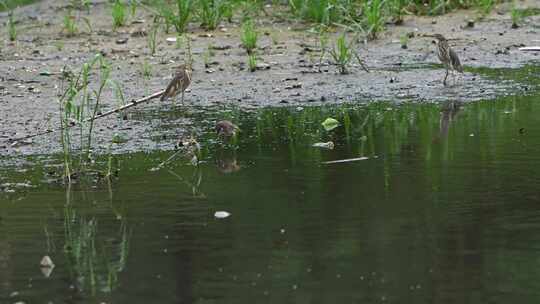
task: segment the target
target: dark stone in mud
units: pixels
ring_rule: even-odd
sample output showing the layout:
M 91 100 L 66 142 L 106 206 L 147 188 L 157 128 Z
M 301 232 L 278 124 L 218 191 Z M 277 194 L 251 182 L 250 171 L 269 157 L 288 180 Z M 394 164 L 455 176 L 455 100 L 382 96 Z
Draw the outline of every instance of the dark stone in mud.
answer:
M 475 21 L 470 19 L 468 21 L 467 19 L 466 27 L 469 28 L 474 28 L 475 24 Z
M 215 50 L 227 50 L 232 48 L 232 46 L 230 45 L 220 45 L 216 46 L 214 45 L 210 47 L 210 49 Z

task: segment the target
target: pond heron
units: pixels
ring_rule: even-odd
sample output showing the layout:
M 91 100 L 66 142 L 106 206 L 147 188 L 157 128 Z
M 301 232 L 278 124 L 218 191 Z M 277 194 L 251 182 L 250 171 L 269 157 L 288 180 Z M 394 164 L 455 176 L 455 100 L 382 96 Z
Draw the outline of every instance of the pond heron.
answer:
M 446 81 L 450 70 L 456 71 L 463 74 L 463 68 L 461 64 L 458 56 L 456 52 L 449 46 L 448 41 L 445 37 L 440 34 L 435 34 L 431 35 L 423 35 L 429 37 L 433 37 L 437 39 L 437 51 L 438 57 L 446 69 L 446 73 L 444 78 L 443 83 L 446 87 Z
M 223 120 L 216 123 L 215 130 L 218 135 L 227 138 L 234 136 L 239 128 L 231 122 L 227 120 Z
M 184 64 L 177 66 L 175 75 L 168 85 L 160 99 L 162 102 L 168 98 L 172 98 L 176 96 L 181 93 L 181 99 L 183 104 L 184 96 L 184 92 L 189 86 L 191 82 L 192 74 L 191 66 L 189 67 Z

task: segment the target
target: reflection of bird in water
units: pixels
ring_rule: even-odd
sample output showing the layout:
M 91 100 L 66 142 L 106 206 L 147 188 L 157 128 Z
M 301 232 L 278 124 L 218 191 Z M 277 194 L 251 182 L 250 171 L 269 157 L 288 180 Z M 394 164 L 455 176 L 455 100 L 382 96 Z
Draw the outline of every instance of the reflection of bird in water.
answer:
M 231 122 L 227 120 L 223 120 L 216 123 L 215 130 L 218 136 L 229 138 L 235 136 L 237 131 L 239 130 L 239 128 Z
M 201 150 L 201 146 L 200 144 L 195 137 L 192 136 L 188 138 L 183 138 L 179 140 L 175 146 L 176 149 L 179 149 L 179 151 L 184 151 L 185 155 L 190 157 L 192 165 L 198 165 L 200 160 Z
M 450 47 L 446 38 L 440 34 L 435 34 L 433 35 L 423 35 L 429 37 L 433 37 L 437 39 L 437 51 L 438 57 L 446 69 L 446 73 L 444 78 L 443 83 L 446 87 L 446 81 L 450 70 L 456 71 L 463 74 L 463 68 L 461 64 L 458 56 L 456 52 Z
M 217 159 L 217 169 L 222 173 L 227 174 L 239 171 L 242 168 L 237 164 L 236 155 L 233 149 L 232 154 L 228 153 L 225 149 L 218 154 Z M 232 137 L 234 142 L 236 134 L 240 128 L 234 124 L 230 121 L 226 120 L 216 122 L 215 130 L 218 136 L 223 138 L 226 140 L 230 140 Z
M 435 141 L 446 138 L 448 135 L 451 123 L 457 118 L 457 115 L 461 108 L 460 107 L 459 103 L 452 101 L 446 102 L 442 105 L 440 115 L 440 128 L 439 135 L 433 140 Z
M 231 157 L 233 158 L 222 158 L 217 160 L 217 168 L 219 172 L 226 174 L 233 173 L 238 171 L 242 168 L 237 164 L 237 161 L 235 157 Z
M 181 93 L 181 99 L 183 104 L 184 96 L 184 92 L 189 86 L 191 82 L 192 75 L 192 71 L 190 67 L 187 67 L 184 63 L 176 68 L 176 74 L 170 82 L 164 92 L 161 96 L 160 100 L 163 101 L 168 98 L 172 98 L 176 96 Z

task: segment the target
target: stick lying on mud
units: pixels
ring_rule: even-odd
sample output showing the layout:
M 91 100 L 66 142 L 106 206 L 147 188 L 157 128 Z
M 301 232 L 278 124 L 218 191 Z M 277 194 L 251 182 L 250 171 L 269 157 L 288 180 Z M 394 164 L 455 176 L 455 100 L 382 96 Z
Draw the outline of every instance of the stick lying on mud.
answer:
M 90 122 L 100 118 L 108 116 L 112 114 L 117 113 L 137 105 L 141 103 L 146 102 L 159 97 L 164 94 L 165 90 L 163 90 L 137 100 L 133 100 L 127 104 L 109 111 L 100 114 L 82 121 L 85 122 Z M 14 144 L 20 141 L 32 138 L 51 133 L 65 130 L 78 125 L 76 124 L 71 124 L 64 127 L 56 129 L 51 129 L 40 132 L 22 137 L 12 139 L 8 139 L 8 142 Z

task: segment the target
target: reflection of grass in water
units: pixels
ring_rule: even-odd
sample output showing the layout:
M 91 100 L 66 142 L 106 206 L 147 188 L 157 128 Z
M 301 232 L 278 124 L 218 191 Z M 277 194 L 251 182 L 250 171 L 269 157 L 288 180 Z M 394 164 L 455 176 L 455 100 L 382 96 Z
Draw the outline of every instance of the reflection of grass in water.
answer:
M 97 223 L 95 219 L 88 220 L 78 217 L 75 211 L 69 203 L 65 208 L 64 212 L 64 224 L 65 240 L 64 251 L 66 255 L 71 276 L 75 278 L 81 290 L 90 290 L 91 294 L 95 294 L 97 282 L 96 272 L 97 260 L 97 254 L 95 244 L 95 239 L 97 231 Z
M 525 84 L 534 85 L 540 85 L 540 66 L 536 65 L 532 63 L 520 68 L 493 68 L 481 67 L 477 68 L 469 67 L 465 67 L 465 71 L 479 74 L 492 79 L 497 79 L 512 80 L 516 82 Z
M 380 131 L 384 132 L 384 138 L 391 152 L 399 152 L 401 145 L 407 141 L 407 135 L 415 123 L 423 126 L 422 137 L 426 143 L 431 142 L 433 134 L 432 128 L 438 125 L 439 113 L 439 107 L 434 105 L 401 106 L 398 110 L 392 103 L 384 102 L 379 102 L 361 106 L 356 105 L 326 106 L 309 107 L 299 110 L 295 108 L 262 109 L 257 112 L 254 135 L 261 146 L 266 142 L 287 142 L 293 159 L 301 156 L 296 153 L 297 148 L 306 147 L 316 142 L 343 142 L 357 151 L 358 156 L 376 156 L 375 144 L 382 139 L 376 135 Z M 326 132 L 320 123 L 329 117 L 337 119 L 341 127 Z M 309 149 L 307 153 L 321 153 L 316 149 Z
M 114 290 L 118 284 L 118 274 L 125 269 L 129 252 L 129 242 L 130 234 L 125 220 L 122 218 L 118 234 L 120 240 L 118 244 L 107 246 L 98 241 L 98 228 L 97 219 L 94 217 L 87 219 L 76 212 L 72 204 L 68 202 L 64 208 L 64 234 L 65 238 L 64 251 L 69 269 L 70 275 L 81 292 L 87 292 L 94 296 L 98 291 L 103 292 L 110 292 Z

